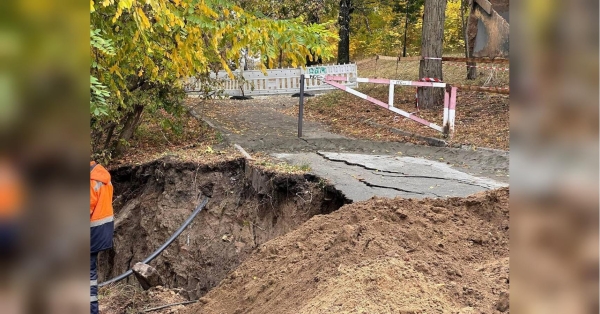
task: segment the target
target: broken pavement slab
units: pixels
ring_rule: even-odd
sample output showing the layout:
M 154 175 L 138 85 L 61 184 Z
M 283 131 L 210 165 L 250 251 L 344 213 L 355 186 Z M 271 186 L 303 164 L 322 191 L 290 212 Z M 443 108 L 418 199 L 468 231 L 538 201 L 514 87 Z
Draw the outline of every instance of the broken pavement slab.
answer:
M 386 197 L 427 198 L 462 197 L 486 190 L 490 190 L 508 186 L 508 184 L 485 177 L 475 176 L 456 169 L 446 163 L 421 158 L 386 155 L 371 155 L 346 153 L 319 152 L 315 153 L 272 154 L 274 157 L 282 159 L 292 164 L 309 164 L 313 173 L 327 179 L 348 198 L 354 201 L 360 201 L 369 199 L 374 196 Z

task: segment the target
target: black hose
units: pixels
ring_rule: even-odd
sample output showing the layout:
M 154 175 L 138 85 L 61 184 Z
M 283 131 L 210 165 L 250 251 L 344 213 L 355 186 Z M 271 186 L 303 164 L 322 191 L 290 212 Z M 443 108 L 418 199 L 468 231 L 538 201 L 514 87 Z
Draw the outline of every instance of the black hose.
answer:
M 142 262 L 142 263 L 147 264 L 155 258 L 175 240 L 192 221 L 201 210 L 205 207 L 208 202 L 209 198 L 205 198 L 197 207 L 195 210 L 181 226 L 166 242 Z M 107 281 L 103 282 L 98 285 L 100 287 L 119 281 L 126 278 L 132 274 L 132 270 L 130 269 L 124 273 Z

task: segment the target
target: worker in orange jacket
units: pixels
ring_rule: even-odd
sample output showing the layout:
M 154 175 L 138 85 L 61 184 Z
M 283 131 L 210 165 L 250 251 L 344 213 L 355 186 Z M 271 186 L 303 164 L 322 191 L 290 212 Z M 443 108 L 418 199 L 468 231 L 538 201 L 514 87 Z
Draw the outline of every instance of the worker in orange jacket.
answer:
M 91 302 L 91 314 L 98 313 L 97 257 L 99 252 L 105 250 L 112 248 L 113 243 L 114 223 L 112 202 L 113 198 L 113 188 L 110 173 L 102 166 L 93 161 L 90 164 L 90 210 L 91 232 L 90 236 L 91 256 L 90 268 Z
M 23 181 L 18 171 L 12 162 L 7 158 L 0 156 L 0 257 L 2 261 L 14 258 L 19 248 L 18 243 L 20 231 L 20 221 L 22 220 L 24 197 L 24 188 Z

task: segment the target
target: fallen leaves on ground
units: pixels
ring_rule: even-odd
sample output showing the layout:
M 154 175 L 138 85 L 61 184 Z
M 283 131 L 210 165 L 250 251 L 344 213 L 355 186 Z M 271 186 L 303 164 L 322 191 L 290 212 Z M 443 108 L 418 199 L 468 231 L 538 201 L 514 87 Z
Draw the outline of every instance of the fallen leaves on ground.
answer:
M 427 144 L 420 140 L 393 132 L 390 127 L 428 137 L 443 139 L 441 133 L 423 125 L 346 92 L 334 91 L 306 100 L 304 116 L 307 120 L 320 122 L 331 127 L 332 131 L 350 137 L 380 141 L 401 141 L 419 144 Z M 497 94 L 458 90 L 454 135 L 448 142 L 452 145 L 467 145 L 505 150 L 509 150 L 509 96 Z M 372 60 L 358 65 L 358 77 L 385 78 L 403 80 L 418 80 L 419 61 L 406 61 Z M 458 63 L 443 62 L 444 81 L 450 84 L 459 84 L 479 86 L 507 86 L 509 82 L 509 72 L 489 70 L 479 67 L 477 80 L 467 80 L 465 68 Z M 394 106 L 440 126 L 443 124 L 443 103 L 433 108 L 419 108 L 418 113 L 415 104 L 416 87 L 396 86 L 394 96 Z M 389 85 L 360 83 L 357 90 L 388 104 Z M 284 114 L 298 116 L 298 106 L 278 109 Z M 499 66 L 491 64 L 483 64 L 488 67 Z M 505 63 L 500 67 L 508 67 Z
M 163 129 L 154 119 L 146 117 L 136 132 L 126 152 L 111 162 L 110 168 L 128 165 L 140 164 L 167 156 L 171 156 L 176 157 L 184 161 L 190 161 L 208 163 L 218 162 L 230 159 L 238 158 L 242 155 L 233 148 L 215 149 L 223 140 L 222 136 L 215 130 L 211 128 L 203 122 L 198 120 L 190 115 L 182 117 L 183 130 L 182 134 L 176 134 L 168 130 Z
M 425 144 L 421 140 L 393 132 L 391 127 L 423 136 L 444 139 L 441 133 L 426 126 L 362 99 L 345 92 L 336 91 L 307 100 L 303 116 L 308 120 L 317 121 L 331 127 L 332 131 L 344 135 L 356 138 L 380 141 L 404 141 L 419 144 Z M 455 132 L 449 143 L 508 150 L 509 146 L 509 100 L 507 96 L 468 91 L 458 91 L 457 104 L 455 123 Z M 398 108 L 441 126 L 443 122 L 443 103 L 433 108 L 419 108 L 418 113 L 414 100 L 416 88 L 408 87 L 396 87 L 394 105 Z M 359 89 L 364 93 L 387 103 L 388 90 L 387 86 L 366 86 Z M 298 116 L 298 106 L 280 109 L 280 112 L 290 115 Z

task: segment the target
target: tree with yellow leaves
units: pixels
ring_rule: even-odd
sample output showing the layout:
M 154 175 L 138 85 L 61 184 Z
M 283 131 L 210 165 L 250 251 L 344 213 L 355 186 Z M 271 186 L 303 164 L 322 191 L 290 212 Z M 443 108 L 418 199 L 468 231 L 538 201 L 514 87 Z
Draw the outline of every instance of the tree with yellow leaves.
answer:
M 220 0 L 90 0 L 91 24 L 91 118 L 93 150 L 98 153 L 110 153 L 121 151 L 140 123 L 143 110 L 164 109 L 173 114 L 182 112 L 181 102 L 184 95 L 181 84 L 182 79 L 223 69 L 229 72 L 233 79 L 230 64 L 239 60 L 242 49 L 247 49 L 250 54 L 260 54 L 264 62 L 259 65 L 263 71 L 282 55 L 294 67 L 303 65 L 306 57 L 312 51 L 317 51 L 325 58 L 333 58 L 337 37 L 326 24 L 306 24 L 302 19 L 276 20 L 265 17 L 258 17 L 229 2 Z

